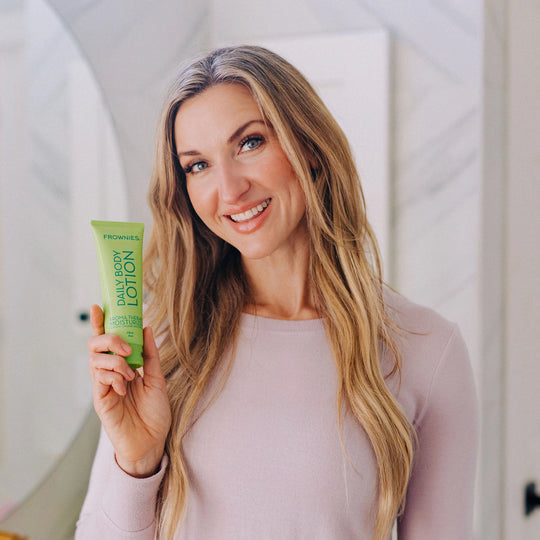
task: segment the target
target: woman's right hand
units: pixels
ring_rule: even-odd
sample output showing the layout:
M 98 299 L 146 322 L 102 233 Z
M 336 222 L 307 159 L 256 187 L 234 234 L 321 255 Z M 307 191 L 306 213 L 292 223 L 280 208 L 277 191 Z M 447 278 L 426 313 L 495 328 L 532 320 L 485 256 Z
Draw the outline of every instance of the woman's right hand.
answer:
M 171 423 L 171 414 L 165 380 L 160 366 L 159 353 L 150 328 L 143 329 L 143 352 L 144 364 L 142 376 L 128 366 L 124 358 L 131 353 L 131 348 L 119 336 L 104 333 L 104 313 L 98 305 L 92 305 L 90 314 L 93 336 L 88 341 L 90 371 L 93 383 L 93 399 L 95 409 L 114 448 L 117 463 L 128 474 L 138 477 L 151 476 L 158 469 L 164 452 L 165 442 Z

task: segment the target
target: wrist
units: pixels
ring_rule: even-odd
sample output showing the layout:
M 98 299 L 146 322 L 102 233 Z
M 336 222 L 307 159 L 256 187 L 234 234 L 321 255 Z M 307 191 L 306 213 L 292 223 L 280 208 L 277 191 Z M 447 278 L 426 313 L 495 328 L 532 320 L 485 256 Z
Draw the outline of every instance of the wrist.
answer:
M 151 456 L 147 456 L 139 460 L 133 461 L 125 460 L 116 455 L 115 458 L 117 465 L 127 474 L 136 478 L 144 478 L 151 477 L 159 471 L 163 455 L 163 450 L 161 453 L 157 453 Z

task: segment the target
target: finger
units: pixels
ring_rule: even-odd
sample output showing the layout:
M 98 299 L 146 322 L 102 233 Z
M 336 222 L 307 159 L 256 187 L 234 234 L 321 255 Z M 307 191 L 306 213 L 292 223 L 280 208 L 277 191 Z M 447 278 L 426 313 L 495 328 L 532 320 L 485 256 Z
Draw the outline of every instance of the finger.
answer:
M 104 315 L 102 309 L 97 304 L 93 304 L 90 309 L 90 320 L 93 333 L 94 336 L 106 333 L 105 332 L 104 327 Z
M 87 341 L 87 346 L 90 353 L 95 353 L 112 352 L 115 354 L 125 357 L 132 353 L 132 348 L 120 337 L 114 334 L 102 334 L 93 336 Z
M 120 374 L 125 380 L 130 381 L 135 378 L 135 373 L 128 365 L 123 357 L 116 355 L 100 354 L 93 354 L 90 356 L 89 363 L 90 370 L 93 378 L 97 370 L 113 371 Z
M 155 342 L 152 329 L 146 326 L 143 330 L 143 352 L 144 366 L 143 368 L 145 376 L 149 376 L 164 380 L 164 377 L 161 368 L 158 348 Z
M 127 390 L 126 383 L 122 375 L 113 371 L 105 370 L 96 370 L 94 377 L 93 392 L 95 400 L 101 400 L 112 390 L 120 396 L 125 396 Z

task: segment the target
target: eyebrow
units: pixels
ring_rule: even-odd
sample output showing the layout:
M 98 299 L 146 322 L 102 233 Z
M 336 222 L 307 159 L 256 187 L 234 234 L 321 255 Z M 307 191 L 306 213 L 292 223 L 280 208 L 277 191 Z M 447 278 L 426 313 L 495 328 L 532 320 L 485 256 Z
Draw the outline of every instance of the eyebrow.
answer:
M 242 125 L 237 129 L 235 131 L 227 140 L 227 144 L 231 143 L 241 135 L 245 129 L 247 129 L 251 124 L 258 123 L 266 125 L 265 121 L 261 119 L 253 119 L 255 120 L 250 120 Z M 182 151 L 177 154 L 179 158 L 182 156 L 195 156 L 201 154 L 201 152 L 194 150 L 190 150 L 188 151 Z

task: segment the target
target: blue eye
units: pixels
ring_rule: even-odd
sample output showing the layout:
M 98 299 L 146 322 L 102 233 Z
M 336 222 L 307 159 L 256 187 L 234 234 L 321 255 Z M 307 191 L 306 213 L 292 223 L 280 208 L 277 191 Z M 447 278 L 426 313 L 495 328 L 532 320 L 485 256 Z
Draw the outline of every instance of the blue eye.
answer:
M 195 170 L 195 172 L 199 172 L 202 170 L 203 170 L 208 167 L 208 164 L 205 162 L 198 162 L 191 166 L 192 171 L 194 168 Z
M 250 136 L 241 141 L 240 145 L 242 150 L 242 151 L 246 151 L 253 150 L 257 148 L 263 143 L 264 139 L 262 136 L 256 135 L 258 136 Z
M 207 163 L 203 161 L 199 161 L 189 165 L 188 167 L 184 168 L 185 175 L 190 173 L 193 172 L 195 173 L 200 172 L 208 167 L 208 163 Z

